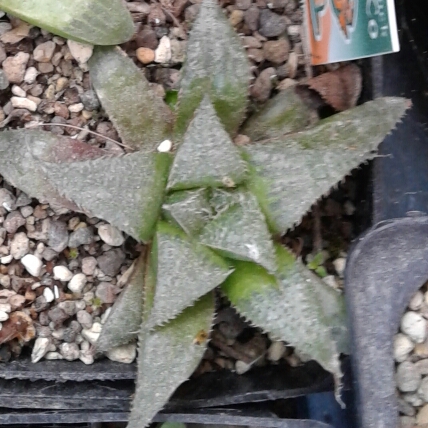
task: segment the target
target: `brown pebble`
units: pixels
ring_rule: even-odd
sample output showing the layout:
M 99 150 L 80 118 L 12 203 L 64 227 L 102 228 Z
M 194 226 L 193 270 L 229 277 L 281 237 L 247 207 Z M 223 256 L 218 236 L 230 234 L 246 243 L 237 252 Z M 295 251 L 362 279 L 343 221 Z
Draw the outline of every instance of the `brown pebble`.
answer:
M 235 27 L 240 24 L 243 20 L 244 16 L 244 12 L 241 10 L 233 10 L 230 15 L 229 17 L 229 21 L 232 26 Z
M 290 45 L 288 40 L 284 38 L 270 41 L 265 42 L 263 48 L 265 59 L 275 64 L 281 64 L 285 62 L 288 58 L 289 53 L 290 49 Z
M 136 50 L 136 56 L 139 61 L 143 64 L 148 64 L 154 61 L 155 57 L 155 53 L 152 49 L 144 47 L 141 47 Z
M 264 59 L 264 54 L 262 49 L 259 49 L 251 48 L 247 50 L 247 54 L 250 59 L 257 63 L 259 63 L 263 61 Z
M 268 100 L 272 89 L 272 78 L 276 73 L 274 68 L 271 67 L 264 70 L 260 73 L 251 89 L 251 94 L 253 98 L 260 102 L 264 102 Z

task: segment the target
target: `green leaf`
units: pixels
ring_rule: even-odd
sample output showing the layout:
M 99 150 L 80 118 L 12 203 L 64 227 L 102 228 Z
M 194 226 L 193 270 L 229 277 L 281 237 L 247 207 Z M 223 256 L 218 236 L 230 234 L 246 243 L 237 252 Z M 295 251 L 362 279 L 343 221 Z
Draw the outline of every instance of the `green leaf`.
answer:
M 199 237 L 201 243 L 214 249 L 224 255 L 235 259 L 247 261 L 253 261 L 263 266 L 273 273 L 276 269 L 275 254 L 273 244 L 267 227 L 265 218 L 258 205 L 256 198 L 247 191 L 238 190 L 240 191 L 230 192 L 230 205 L 222 207 L 222 211 L 213 220 L 206 224 Z M 215 196 L 216 203 L 219 204 L 219 197 Z
M 139 336 L 138 371 L 138 377 L 136 391 L 129 422 L 128 428 L 142 428 L 147 426 L 156 414 L 167 402 L 178 386 L 189 378 L 198 365 L 206 349 L 206 342 L 198 340 L 202 337 L 208 337 L 214 313 L 215 306 L 213 293 L 209 293 L 196 302 L 195 306 L 187 308 L 183 313 L 163 327 L 158 327 L 152 331 L 143 327 Z
M 168 189 L 173 190 L 191 189 L 197 187 L 233 187 L 242 182 L 246 176 L 246 165 L 240 153 L 221 124 L 211 103 L 209 97 L 205 96 L 197 110 L 194 118 L 190 124 L 183 138 L 183 142 L 178 149 L 172 166 L 168 183 Z
M 201 100 L 205 94 L 209 94 L 219 117 L 228 133 L 235 133 L 244 119 L 248 100 L 248 91 L 250 75 L 249 65 L 246 53 L 239 38 L 223 13 L 216 0 L 203 0 L 199 13 L 193 25 L 187 45 L 186 60 L 183 71 L 179 99 L 176 129 L 179 135 L 183 134 Z
M 221 287 L 223 291 L 240 314 L 269 333 L 274 340 L 283 340 L 317 361 L 327 370 L 340 377 L 340 368 L 338 358 L 337 341 L 341 346 L 347 341 L 338 334 L 347 336 L 346 321 L 342 296 L 338 294 L 333 295 L 334 290 L 327 289 L 327 285 L 309 270 L 300 262 L 295 260 L 291 253 L 277 244 L 276 249 L 279 269 L 274 277 L 261 267 L 247 262 L 236 262 L 234 271 Z
M 174 221 L 178 225 L 189 235 L 196 235 L 204 226 L 212 215 L 212 209 L 210 205 L 208 196 L 209 190 L 203 188 L 201 189 L 175 192 L 167 198 L 162 207 L 164 216 L 170 221 Z
M 181 230 L 163 222 L 159 221 L 152 251 L 156 273 L 156 291 L 154 296 L 153 307 L 147 324 L 149 328 L 164 324 L 211 290 L 222 283 L 232 271 L 224 260 L 209 249 L 186 236 Z
M 130 39 L 134 32 L 134 26 L 132 18 L 124 4 L 121 0 L 75 0 L 71 1 L 51 0 L 0 0 L 0 9 L 30 23 L 60 36 L 82 42 L 97 45 L 114 45 L 123 43 Z
M 311 124 L 316 120 L 317 114 L 316 110 L 310 108 L 296 92 L 294 86 L 279 93 L 265 103 L 261 108 L 246 121 L 240 133 L 248 136 L 253 141 L 258 141 L 264 139 L 280 137 L 287 134 L 301 130 Z
M 166 90 L 165 100 L 166 104 L 172 108 L 173 109 L 174 109 L 178 101 L 178 92 L 180 91 L 174 90 L 168 90 L 167 92 Z
M 112 348 L 126 344 L 137 339 L 141 324 L 143 315 L 143 309 L 144 291 L 147 286 L 146 281 L 147 261 L 146 263 L 147 253 L 144 251 L 132 266 L 130 276 L 125 287 L 115 302 L 102 330 L 96 345 L 97 352 L 105 352 Z
M 329 192 L 331 188 L 353 169 L 365 161 L 374 157 L 378 145 L 391 130 L 409 106 L 408 101 L 403 98 L 380 98 L 321 121 L 313 128 L 281 138 L 271 140 L 267 143 L 261 143 L 242 147 L 250 166 L 249 188 L 257 197 L 272 231 L 283 235 L 288 229 L 299 223 L 302 217 L 318 199 Z
M 98 158 L 106 154 L 104 150 L 93 147 L 88 144 L 65 137 L 60 136 L 47 132 L 35 130 L 26 130 L 4 131 L 0 132 L 0 173 L 9 183 L 25 192 L 32 197 L 36 198 L 43 203 L 49 203 L 54 210 L 61 212 L 65 209 L 76 211 L 80 208 L 73 202 L 62 195 L 57 189 L 54 184 L 46 180 L 46 175 L 44 171 L 44 162 L 63 162 L 73 160 L 85 160 Z
M 43 165 L 44 173 L 51 183 L 67 198 L 73 201 L 92 216 L 104 219 L 133 237 L 144 242 L 148 241 L 153 235 L 156 222 L 160 213 L 168 171 L 171 160 L 170 155 L 166 153 L 158 153 L 146 154 L 142 152 L 138 152 L 118 157 L 107 157 L 89 161 L 59 164 L 47 163 Z
M 102 105 L 108 114 L 123 141 L 126 145 L 138 150 L 153 150 L 164 140 L 170 137 L 174 119 L 170 109 L 161 98 L 151 89 L 150 84 L 144 76 L 143 72 L 119 48 L 107 47 L 97 47 L 89 62 L 91 82 L 95 89 Z
M 324 263 L 325 259 L 325 255 L 323 251 L 320 251 L 314 255 L 312 259 L 308 264 L 307 262 L 307 267 L 312 270 L 314 270 Z

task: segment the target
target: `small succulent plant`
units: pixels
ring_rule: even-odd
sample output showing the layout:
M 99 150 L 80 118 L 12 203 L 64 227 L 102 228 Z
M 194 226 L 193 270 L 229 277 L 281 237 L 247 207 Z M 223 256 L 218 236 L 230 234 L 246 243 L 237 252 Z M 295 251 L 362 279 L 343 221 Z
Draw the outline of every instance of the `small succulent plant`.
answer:
M 99 352 L 137 340 L 139 344 L 137 386 L 129 424 L 130 428 L 146 426 L 165 404 L 178 386 L 192 374 L 204 354 L 215 310 L 214 288 L 218 287 L 240 314 L 265 331 L 275 340 L 284 340 L 317 361 L 340 381 L 339 354 L 348 350 L 345 310 L 342 295 L 330 288 L 280 244 L 277 238 L 296 225 L 313 204 L 354 168 L 375 155 L 376 147 L 408 108 L 406 99 L 382 98 L 314 123 L 312 109 L 291 89 L 279 93 L 248 118 L 249 65 L 241 42 L 215 0 L 204 0 L 190 34 L 177 107 L 173 110 L 154 93 L 141 71 L 119 48 L 97 46 L 89 63 L 92 84 L 124 143 L 135 151 L 121 156 L 110 156 L 103 150 L 75 140 L 36 130 L 8 130 L 0 133 L 0 174 L 13 185 L 57 209 L 66 208 L 104 219 L 147 246 L 134 264 L 125 288 L 116 302 L 97 343 Z M 239 146 L 232 141 L 239 131 L 250 138 L 247 144 Z M 0 8 L 9 2 L 0 0 Z

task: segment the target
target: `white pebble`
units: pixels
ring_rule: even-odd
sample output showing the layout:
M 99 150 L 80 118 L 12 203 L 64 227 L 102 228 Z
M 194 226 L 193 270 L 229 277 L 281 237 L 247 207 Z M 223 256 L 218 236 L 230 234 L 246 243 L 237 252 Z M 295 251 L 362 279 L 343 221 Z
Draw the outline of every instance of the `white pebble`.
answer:
M 17 85 L 13 85 L 11 90 L 13 94 L 19 97 L 25 98 L 26 96 L 26 91 L 21 88 L 21 87 Z
M 26 109 L 34 113 L 37 109 L 37 104 L 33 101 L 27 98 L 23 98 L 14 96 L 10 98 L 11 103 L 14 108 L 19 108 Z
M 251 368 L 251 364 L 248 364 L 240 360 L 237 360 L 235 364 L 235 370 L 237 374 L 243 374 L 247 372 Z
M 399 363 L 405 361 L 410 353 L 414 348 L 415 344 L 405 335 L 401 333 L 395 335 L 393 343 L 393 352 L 395 361 Z
M 43 265 L 41 260 L 35 256 L 30 254 L 26 254 L 21 260 L 22 263 L 29 274 L 36 277 L 40 276 L 41 271 Z
M 113 307 L 109 307 L 101 316 L 101 324 L 104 325 L 108 318 L 111 312 L 112 308 Z
M 123 244 L 124 240 L 123 234 L 115 227 L 109 224 L 104 224 L 98 227 L 98 233 L 101 239 L 107 244 L 111 246 L 119 246 Z
M 80 112 L 84 109 L 84 105 L 81 103 L 77 103 L 69 106 L 68 109 L 71 113 L 76 113 Z
M 426 320 L 419 314 L 415 312 L 409 311 L 404 314 L 404 315 L 401 321 L 401 331 L 407 335 L 412 340 L 416 343 L 423 343 L 426 337 L 427 332 L 426 331 Z
M 343 278 L 345 270 L 346 263 L 346 259 L 344 258 L 338 258 L 333 261 L 333 264 L 338 275 L 342 278 Z
M 58 299 L 60 297 L 59 290 L 57 286 L 58 285 L 54 285 L 54 295 L 55 299 Z
M 7 313 L 10 313 L 12 309 L 11 310 L 11 305 L 8 303 L 0 303 L 0 311 Z
M 282 341 L 274 341 L 270 346 L 268 350 L 267 355 L 268 360 L 275 362 L 279 361 L 284 354 L 286 350 L 286 347 Z
M 94 363 L 94 359 L 93 354 L 89 351 L 80 351 L 79 356 L 79 358 L 84 364 L 89 365 L 93 364 Z
M 135 359 L 136 355 L 136 343 L 131 343 L 129 344 L 113 348 L 107 351 L 106 355 L 110 360 L 128 364 L 132 363 Z
M 171 44 L 170 40 L 167 36 L 163 36 L 160 40 L 159 44 L 155 51 L 155 57 L 154 61 L 158 63 L 163 63 L 161 64 L 168 63 L 171 59 Z
M 169 140 L 163 140 L 165 141 L 161 142 L 157 148 L 157 151 L 160 152 L 166 153 L 171 151 L 172 147 L 172 142 Z
M 41 360 L 45 355 L 48 352 L 50 344 L 50 339 L 48 338 L 39 338 L 41 337 L 37 338 L 34 344 L 31 357 L 31 362 L 35 363 Z
M 94 323 L 90 329 L 83 329 L 81 333 L 82 337 L 92 344 L 93 345 L 96 343 L 99 337 L 101 332 L 102 326 L 100 323 Z
M 39 73 L 37 69 L 34 67 L 29 67 L 26 71 L 24 77 L 24 79 L 25 83 L 32 84 L 35 82 L 37 77 Z
M 3 264 L 8 264 L 13 260 L 13 256 L 12 255 L 8 255 L 8 256 L 1 257 L 0 259 L 0 263 Z
M 45 297 L 47 303 L 53 302 L 55 298 L 54 294 L 50 288 L 46 287 L 43 292 L 43 296 Z
M 68 284 L 68 288 L 74 293 L 81 293 L 86 284 L 87 280 L 85 274 L 81 273 L 78 273 L 73 276 Z
M 64 358 L 65 359 L 69 361 L 73 361 L 79 359 L 80 350 L 79 349 L 78 345 L 75 343 L 62 343 L 60 346 L 60 352 L 61 354 Z
M 63 358 L 63 356 L 58 352 L 48 352 L 47 354 L 46 352 L 45 359 L 48 360 L 62 360 Z
M 10 247 L 10 252 L 14 259 L 17 260 L 21 259 L 29 252 L 30 246 L 30 242 L 27 236 L 24 232 L 20 232 L 15 234 L 11 242 Z
M 93 51 L 93 46 L 91 45 L 79 43 L 71 40 L 67 40 L 67 44 L 71 54 L 76 61 L 80 64 L 84 64 L 85 63 L 89 60 L 92 55 Z
M 337 290 L 338 288 L 339 290 L 339 285 L 334 275 L 328 275 L 323 278 L 322 277 L 323 282 L 327 284 L 329 286 Z
M 418 290 L 415 294 L 411 299 L 408 306 L 410 310 L 416 311 L 420 309 L 423 303 L 424 297 L 423 293 L 422 292 Z
M 0 311 L 0 322 L 3 322 L 9 319 L 9 314 L 3 311 Z
M 66 267 L 64 266 L 56 266 L 53 268 L 54 278 L 55 279 L 62 281 L 67 282 L 71 280 L 73 276 L 72 272 Z

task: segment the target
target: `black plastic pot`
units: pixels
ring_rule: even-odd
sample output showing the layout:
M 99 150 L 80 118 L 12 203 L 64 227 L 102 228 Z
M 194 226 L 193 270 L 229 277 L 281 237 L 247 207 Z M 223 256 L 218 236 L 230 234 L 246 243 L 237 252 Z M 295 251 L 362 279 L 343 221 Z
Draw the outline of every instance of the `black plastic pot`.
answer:
M 428 278 L 428 134 L 427 130 L 428 114 L 428 55 L 428 16 L 426 2 L 419 0 L 406 0 L 398 5 L 401 53 L 374 59 L 373 80 L 376 95 L 393 95 L 406 96 L 412 100 L 413 106 L 394 132 L 381 144 L 380 157 L 374 161 L 374 227 L 358 239 L 348 260 L 345 278 L 345 286 L 353 345 L 352 355 L 359 428 L 387 428 L 399 426 L 394 367 L 392 352 L 393 335 L 397 332 L 401 317 L 411 297 Z

